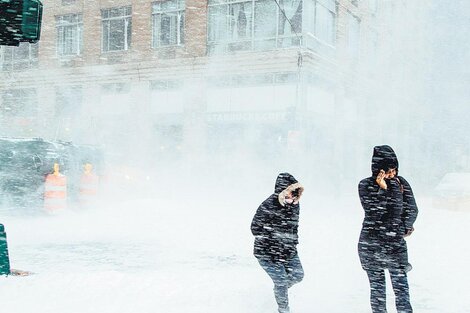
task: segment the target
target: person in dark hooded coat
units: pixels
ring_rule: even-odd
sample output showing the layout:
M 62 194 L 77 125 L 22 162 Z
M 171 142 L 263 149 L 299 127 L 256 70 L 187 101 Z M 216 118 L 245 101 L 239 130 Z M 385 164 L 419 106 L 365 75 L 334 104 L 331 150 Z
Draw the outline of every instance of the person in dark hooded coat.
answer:
M 252 233 L 255 237 L 254 250 L 254 254 L 262 267 L 272 279 L 274 283 L 274 292 L 280 313 L 289 313 L 288 292 L 288 288 L 299 282 L 303 279 L 304 273 L 297 251 L 298 237 L 299 207 L 299 200 L 304 189 L 292 175 L 287 173 L 280 173 L 277 178 L 274 193 L 260 205 L 252 221 L 251 228 Z
M 418 214 L 418 209 L 410 185 L 402 176 L 398 176 L 398 160 L 392 148 L 385 145 L 374 147 L 372 163 L 372 176 L 364 179 L 359 184 L 359 196 L 365 214 L 358 246 L 359 257 L 363 268 L 367 273 L 370 282 L 371 294 L 370 300 L 373 313 L 386 313 L 385 268 L 389 271 L 396 299 L 397 313 L 413 313 L 410 301 L 407 274 L 412 268 L 408 260 L 408 255 L 406 242 L 404 238 L 410 235 L 414 230 L 413 226 Z

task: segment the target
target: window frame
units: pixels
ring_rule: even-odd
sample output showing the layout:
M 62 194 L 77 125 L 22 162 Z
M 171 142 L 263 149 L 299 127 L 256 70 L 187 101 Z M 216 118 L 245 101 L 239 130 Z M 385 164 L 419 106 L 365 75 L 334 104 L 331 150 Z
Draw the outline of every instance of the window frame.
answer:
M 20 46 L 16 47 L 6 46 L 0 46 L 0 72 L 7 72 L 20 71 L 37 67 L 39 63 L 39 43 L 29 44 L 31 43 L 20 43 Z M 23 49 L 24 46 L 28 46 L 28 58 L 21 58 L 15 57 L 15 51 L 19 51 L 16 49 Z M 7 61 L 8 69 L 6 69 L 5 60 L 6 53 L 7 54 L 11 55 L 10 60 Z M 23 64 L 27 64 L 27 66 L 17 68 L 17 66 Z M 35 51 L 33 50 L 36 46 Z
M 289 35 L 280 34 L 281 15 L 283 15 L 278 6 L 273 2 L 276 11 L 275 15 L 276 23 L 276 32 L 275 36 L 264 37 L 256 37 L 256 25 L 257 11 L 256 4 L 262 2 L 258 0 L 208 0 L 207 39 L 208 54 L 232 53 L 239 51 L 272 50 L 287 48 L 298 47 L 300 43 L 292 44 L 285 46 L 283 43 L 285 39 L 291 39 L 296 40 L 298 36 L 302 39 L 304 26 L 303 13 L 305 0 L 299 2 L 302 6 L 302 20 L 300 25 L 301 31 L 297 35 L 293 33 Z M 212 19 L 211 8 L 215 9 L 218 7 L 222 8 L 226 5 L 225 26 L 228 34 L 231 32 L 230 25 L 231 18 L 230 11 L 231 6 L 237 5 L 242 3 L 247 4 L 251 7 L 251 16 L 250 20 L 251 24 L 250 34 L 246 40 L 232 40 L 227 37 L 221 40 L 211 38 L 213 34 L 211 30 L 212 25 L 211 24 Z M 258 49 L 256 43 L 257 44 L 267 41 L 274 41 L 275 43 L 272 48 L 263 49 Z M 245 48 L 232 50 L 230 46 L 244 43 L 249 42 L 249 48 Z M 217 47 L 222 46 L 222 50 L 218 52 Z
M 152 11 L 151 15 L 152 29 L 152 42 L 151 44 L 153 49 L 159 49 L 169 47 L 179 47 L 184 46 L 186 37 L 185 38 L 186 22 L 186 0 L 161 0 L 163 1 L 156 1 L 152 2 Z M 157 30 L 160 30 L 158 34 L 160 35 L 162 34 L 161 27 L 161 19 L 160 21 L 160 25 L 158 25 L 157 20 L 157 16 L 163 17 L 166 14 L 176 14 L 177 19 L 176 36 L 176 43 L 166 44 L 157 43 Z M 172 9 L 156 9 L 155 7 L 160 4 L 164 2 L 170 2 L 175 1 L 176 3 L 176 8 Z M 183 21 L 183 25 L 181 25 L 181 18 Z M 179 6 L 182 2 L 182 7 Z
M 79 56 L 83 54 L 83 13 L 70 13 L 72 14 L 58 15 L 56 17 L 56 34 L 57 38 L 56 43 L 56 55 L 61 58 L 73 57 L 74 56 Z M 61 53 L 60 43 L 65 44 L 66 40 L 64 38 L 61 43 L 60 32 L 62 28 L 62 36 L 66 37 L 64 30 L 70 27 L 76 27 L 76 36 L 78 37 L 73 39 L 72 38 L 75 52 L 70 53 Z M 71 17 L 76 16 L 77 20 L 73 22 L 65 22 L 64 19 L 66 17 Z M 65 46 L 61 48 L 65 52 Z M 61 19 L 61 21 L 58 20 Z
M 337 41 L 338 19 L 338 8 L 337 1 L 333 0 L 311 0 L 310 6 L 312 6 L 313 10 L 311 10 L 306 14 L 312 14 L 311 19 L 311 24 L 306 27 L 305 35 L 312 37 L 316 40 L 322 44 L 327 46 L 333 49 L 336 49 Z M 318 6 L 321 6 L 322 8 L 327 10 L 332 17 L 332 22 L 330 26 L 332 26 L 332 33 L 329 34 L 331 41 L 325 40 L 317 31 Z M 326 4 L 331 1 L 330 5 Z
M 121 52 L 130 51 L 132 44 L 132 6 L 128 5 L 124 6 L 105 8 L 101 9 L 101 34 L 102 32 L 101 41 L 101 53 L 117 53 Z M 112 21 L 116 21 L 119 20 L 124 20 L 124 33 L 123 31 L 124 39 L 124 49 L 109 50 L 110 44 L 111 24 Z M 124 14 L 117 16 L 109 16 L 112 10 L 125 10 Z M 105 24 L 107 24 L 107 42 L 105 46 Z M 107 13 L 108 17 L 104 17 L 106 11 Z M 105 50 L 106 45 L 109 49 Z M 129 39 L 129 37 L 129 31 L 131 35 Z

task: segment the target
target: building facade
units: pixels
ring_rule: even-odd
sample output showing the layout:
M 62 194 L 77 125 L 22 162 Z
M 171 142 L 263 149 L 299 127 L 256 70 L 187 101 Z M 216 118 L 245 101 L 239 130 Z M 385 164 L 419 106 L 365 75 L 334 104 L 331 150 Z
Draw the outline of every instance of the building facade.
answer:
M 44 137 L 50 139 L 72 140 L 92 144 L 122 145 L 124 149 L 137 149 L 139 144 L 151 142 L 162 151 L 175 150 L 231 151 L 251 140 L 253 146 L 266 142 L 270 148 L 259 153 L 271 153 L 286 145 L 295 149 L 313 149 L 317 146 L 325 147 L 338 155 L 351 148 L 338 143 L 353 132 L 359 135 L 366 130 L 357 129 L 354 120 L 362 111 L 358 103 L 369 96 L 374 77 L 374 70 L 382 61 L 376 56 L 387 46 L 381 43 L 388 37 L 388 25 L 385 21 L 395 3 L 387 0 L 213 0 L 44 0 L 44 13 L 41 40 L 36 45 L 23 44 L 19 47 L 1 47 L 0 52 L 0 130 L 4 135 Z

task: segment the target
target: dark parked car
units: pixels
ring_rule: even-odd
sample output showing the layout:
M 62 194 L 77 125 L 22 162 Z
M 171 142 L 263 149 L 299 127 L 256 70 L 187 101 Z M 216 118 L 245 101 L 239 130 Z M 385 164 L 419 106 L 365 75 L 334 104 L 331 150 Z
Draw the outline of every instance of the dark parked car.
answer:
M 68 142 L 52 142 L 37 138 L 30 139 L 0 138 L 0 207 L 5 208 L 22 208 L 35 210 L 42 206 L 44 183 L 46 175 L 52 172 L 54 163 L 59 163 L 61 173 L 65 174 L 68 178 L 68 190 L 69 200 L 73 201 L 76 197 L 78 190 L 78 186 L 84 163 L 92 163 L 96 170 L 102 169 L 103 165 L 103 159 L 101 151 L 95 147 L 85 146 L 78 146 Z

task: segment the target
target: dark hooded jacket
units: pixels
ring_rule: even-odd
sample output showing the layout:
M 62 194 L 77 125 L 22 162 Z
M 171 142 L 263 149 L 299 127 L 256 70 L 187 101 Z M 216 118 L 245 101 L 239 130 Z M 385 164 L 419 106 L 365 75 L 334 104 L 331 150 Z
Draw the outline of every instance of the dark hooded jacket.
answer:
M 260 259 L 266 259 L 275 262 L 284 262 L 289 260 L 296 256 L 297 252 L 298 236 L 299 208 L 299 204 L 288 204 L 282 205 L 279 199 L 279 195 L 288 188 L 298 184 L 297 180 L 290 174 L 286 173 L 282 173 L 277 178 L 274 193 L 260 205 L 252 221 L 251 228 L 252 233 L 255 237 L 254 250 L 254 255 Z
M 365 213 L 358 248 L 362 267 L 366 270 L 393 269 L 408 271 L 411 267 L 408 261 L 407 246 L 403 237 L 408 230 L 412 229 L 418 213 L 418 209 L 409 183 L 401 176 L 397 176 L 393 179 L 386 179 L 387 190 L 380 188 L 375 179 L 381 170 L 387 171 L 394 168 L 398 171 L 398 161 L 394 151 L 390 146 L 375 146 L 372 161 L 372 176 L 364 179 L 359 183 L 359 197 Z

